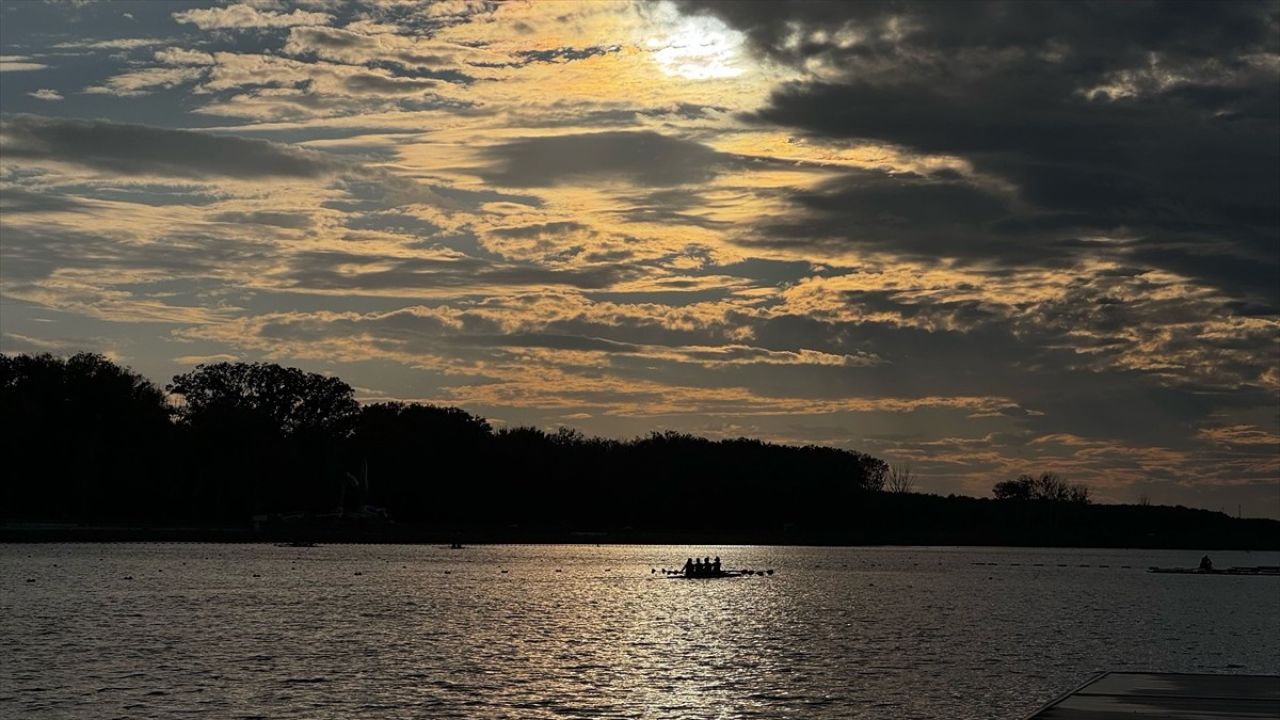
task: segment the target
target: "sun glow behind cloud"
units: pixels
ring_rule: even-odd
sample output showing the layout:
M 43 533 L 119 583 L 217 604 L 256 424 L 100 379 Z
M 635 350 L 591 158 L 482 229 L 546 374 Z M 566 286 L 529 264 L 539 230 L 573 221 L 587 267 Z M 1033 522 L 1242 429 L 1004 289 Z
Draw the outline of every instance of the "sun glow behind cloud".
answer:
M 658 3 L 653 14 L 654 23 L 659 26 L 658 35 L 645 38 L 642 43 L 657 63 L 663 74 L 691 80 L 703 80 L 738 77 L 744 73 L 750 61 L 745 50 L 746 36 L 730 28 L 717 18 L 709 16 L 682 16 L 671 3 Z

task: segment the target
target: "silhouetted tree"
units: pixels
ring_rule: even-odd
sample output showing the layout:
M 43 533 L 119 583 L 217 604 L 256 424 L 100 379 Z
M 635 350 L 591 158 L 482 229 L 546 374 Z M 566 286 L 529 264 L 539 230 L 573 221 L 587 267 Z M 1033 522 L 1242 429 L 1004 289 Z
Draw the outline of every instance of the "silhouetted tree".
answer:
M 355 404 L 351 388 L 340 380 L 280 366 L 219 363 L 177 376 L 170 388 L 184 400 L 175 424 L 166 395 L 139 375 L 97 354 L 62 359 L 51 356 L 0 356 L 0 514 L 7 520 L 153 524 L 198 523 L 247 527 L 252 514 L 271 516 L 266 525 L 287 536 L 285 515 L 321 527 L 346 497 L 348 510 L 365 503 L 387 508 L 395 526 L 338 525 L 331 537 L 349 539 L 402 537 L 399 529 L 453 534 L 459 528 L 511 539 L 558 537 L 581 529 L 640 534 L 647 539 L 694 538 L 799 542 L 1245 547 L 1280 547 L 1280 524 L 1185 508 L 1091 505 L 1089 489 L 1048 473 L 996 483 L 994 500 L 902 492 L 909 468 L 889 468 L 880 458 L 836 448 L 784 446 L 747 438 L 713 440 L 668 430 L 625 441 L 587 437 L 577 430 L 518 427 L 494 432 L 484 418 L 453 408 L 406 403 Z
M 1055 474 L 1046 472 L 1037 477 L 1024 474 L 1013 480 L 997 482 L 993 488 L 993 493 L 997 499 L 1020 501 L 1032 500 L 1086 504 L 1090 502 L 1090 491 L 1088 487 L 1080 484 L 1070 484 Z
M 1067 500 L 1074 503 L 1081 504 L 1087 504 L 1091 502 L 1091 492 L 1089 488 L 1082 484 L 1074 484 L 1070 487 Z
M 285 510 L 323 510 L 335 508 L 343 494 L 346 472 L 342 465 L 342 445 L 349 436 L 359 411 L 352 388 L 340 379 L 266 363 L 219 363 L 197 366 L 193 371 L 175 376 L 166 389 L 183 400 L 176 412 L 189 437 L 186 473 L 203 486 L 201 494 L 212 495 L 211 515 L 222 520 L 242 519 L 253 515 Z
M 486 471 L 491 451 L 491 430 L 488 421 L 459 409 L 397 402 L 370 404 L 361 408 L 349 444 L 348 465 L 367 464 L 371 489 L 370 502 L 389 508 L 397 520 L 459 521 L 465 512 L 475 512 L 472 497 L 493 490 L 493 481 Z
M 266 363 L 220 363 L 197 366 L 193 371 L 175 376 L 166 389 L 184 399 L 177 412 L 183 422 L 192 425 L 230 421 L 251 422 L 261 430 L 278 433 L 282 437 L 304 434 L 322 435 L 330 439 L 344 438 L 349 434 L 359 409 L 352 388 L 340 379 Z
M 99 354 L 82 353 L 63 359 L 48 354 L 0 356 L 0 409 L 3 413 L 0 453 L 4 458 L 4 514 L 54 520 L 88 522 L 108 518 L 138 519 L 166 512 L 173 502 L 162 463 L 171 439 L 170 409 L 162 392 L 147 379 Z
M 911 493 L 914 489 L 914 477 L 909 465 L 891 465 L 888 472 L 885 489 L 889 492 L 898 493 Z

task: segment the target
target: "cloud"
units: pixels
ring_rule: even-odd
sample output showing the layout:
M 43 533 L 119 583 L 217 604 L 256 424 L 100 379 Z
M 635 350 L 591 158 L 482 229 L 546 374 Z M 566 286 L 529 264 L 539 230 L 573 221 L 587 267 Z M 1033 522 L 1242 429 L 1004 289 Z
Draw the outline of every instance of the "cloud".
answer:
M 64 99 L 62 95 L 55 90 L 43 88 L 26 94 L 32 97 L 40 100 L 51 101 L 60 101 Z
M 313 57 L 323 60 L 357 65 L 390 64 L 415 71 L 453 80 L 467 80 L 467 59 L 493 59 L 484 50 L 435 40 L 429 38 L 386 31 L 386 26 L 376 26 L 358 32 L 353 25 L 343 29 L 327 27 L 296 27 L 291 30 L 283 49 L 288 56 Z
M 909 224 L 923 214 L 922 239 L 910 228 L 899 235 L 909 250 L 931 246 L 943 257 L 980 258 L 997 262 L 1036 263 L 1039 247 L 1051 257 L 1088 255 L 1083 245 L 1071 250 L 1053 243 L 1096 234 L 1142 241 L 1133 257 L 1280 311 L 1275 281 L 1280 269 L 1273 242 L 1280 229 L 1280 54 L 1280 29 L 1266 3 L 1106 4 L 993 2 L 977 6 L 941 3 L 733 3 L 688 1 L 685 10 L 712 13 L 746 33 L 759 52 L 801 70 L 801 78 L 778 86 L 750 119 L 818 139 L 883 142 L 919 153 L 960 157 L 981 177 L 1010 189 L 1013 203 L 1005 223 L 973 228 L 948 249 L 928 238 L 945 212 L 961 224 L 972 214 L 969 206 L 920 203 Z M 802 209 L 787 226 L 797 243 L 806 222 L 840 218 L 861 223 L 865 212 L 815 207 L 812 193 L 793 198 Z M 885 179 L 892 195 L 905 201 L 923 186 Z M 844 236 L 860 235 L 852 224 Z M 833 234 L 820 226 L 819 239 Z
M 45 64 L 36 62 L 31 62 L 29 57 L 23 56 L 10 55 L 8 56 L 0 56 L 0 73 L 7 72 L 12 72 L 35 71 L 45 69 L 49 66 Z
M 319 25 L 328 25 L 334 17 L 326 13 L 312 12 L 296 9 L 291 13 L 263 11 L 249 5 L 240 4 L 225 7 L 189 10 L 173 13 L 172 17 L 176 22 L 193 24 L 202 30 L 227 29 L 261 29 Z
M 909 173 L 866 171 L 843 174 L 820 183 L 811 189 L 792 191 L 787 198 L 791 211 L 742 234 L 741 238 L 752 245 L 765 247 L 819 249 L 834 253 L 871 250 L 889 252 L 902 257 L 933 260 L 944 257 L 992 259 L 1002 261 L 1048 261 L 1056 250 L 996 231 L 997 224 L 1014 214 L 1010 198 L 953 176 L 930 177 Z
M 215 57 L 210 53 L 178 47 L 171 47 L 156 51 L 154 56 L 157 61 L 169 65 L 215 65 Z
M 1270 430 L 1248 425 L 1231 426 L 1207 428 L 1200 429 L 1199 436 L 1217 444 L 1234 445 L 1258 445 L 1273 450 L 1280 450 L 1280 433 Z
M 419 295 L 456 294 L 460 289 L 475 292 L 495 292 L 504 287 L 540 286 L 564 286 L 583 289 L 606 289 L 631 272 L 615 266 L 603 266 L 579 269 L 552 269 L 529 264 L 491 262 L 456 254 L 431 257 L 385 257 L 336 253 L 312 252 L 298 255 L 283 277 L 291 287 L 315 291 L 392 292 L 408 296 Z
M 32 115 L 5 115 L 0 123 L 0 147 L 7 159 L 68 163 L 115 173 L 150 174 L 178 177 L 205 177 L 216 176 L 246 179 L 276 177 L 319 177 L 336 171 L 342 166 L 338 161 L 319 152 L 259 140 L 215 135 L 194 131 L 165 129 L 136 125 L 56 118 Z
M 357 95 L 385 95 L 389 96 L 412 95 L 420 95 L 425 91 L 437 86 L 438 82 L 433 80 L 396 77 L 372 73 L 358 73 L 344 77 L 343 86 L 349 93 Z
M 604 132 L 521 139 L 485 148 L 484 153 L 494 164 L 481 175 L 488 182 L 507 187 L 548 187 L 562 184 L 619 181 L 648 186 L 670 186 L 706 182 L 715 176 L 733 158 L 699 143 L 665 136 L 655 132 Z
M 121 97 L 136 97 L 146 95 L 160 89 L 169 89 L 197 81 L 205 75 L 205 69 L 200 67 L 151 67 L 122 73 L 108 78 L 103 85 L 88 86 L 83 91 L 88 94 L 113 95 Z
M 0 210 L 9 215 L 37 213 L 51 213 L 89 210 L 90 206 L 73 197 L 59 194 L 34 192 L 17 187 L 0 186 Z
M 129 50 L 161 44 L 170 41 L 163 38 L 150 37 L 152 38 L 116 38 L 105 40 L 86 40 L 68 41 L 55 44 L 51 47 L 62 49 L 116 50 Z
M 300 212 L 266 211 L 226 211 L 214 215 L 210 218 L 217 222 L 236 224 L 248 224 L 265 225 L 296 229 L 309 229 L 315 226 L 315 221 L 311 214 Z

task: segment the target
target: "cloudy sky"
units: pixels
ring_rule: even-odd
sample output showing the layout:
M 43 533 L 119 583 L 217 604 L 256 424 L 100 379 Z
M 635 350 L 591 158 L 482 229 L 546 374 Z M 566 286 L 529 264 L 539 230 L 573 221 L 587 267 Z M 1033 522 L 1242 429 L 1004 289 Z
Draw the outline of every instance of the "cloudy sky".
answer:
M 855 448 L 913 468 L 924 490 L 987 495 L 993 482 L 1025 472 L 1055 471 L 1111 501 L 1177 503 L 1280 518 L 1280 5 L 1273 3 L 826 3 L 416 0 L 275 2 L 6 2 L 0 6 L 0 282 L 3 352 L 101 351 L 160 382 L 206 360 L 267 360 L 343 376 L 366 400 L 405 399 L 457 405 L 504 424 L 566 425 L 621 438 L 658 428 Z

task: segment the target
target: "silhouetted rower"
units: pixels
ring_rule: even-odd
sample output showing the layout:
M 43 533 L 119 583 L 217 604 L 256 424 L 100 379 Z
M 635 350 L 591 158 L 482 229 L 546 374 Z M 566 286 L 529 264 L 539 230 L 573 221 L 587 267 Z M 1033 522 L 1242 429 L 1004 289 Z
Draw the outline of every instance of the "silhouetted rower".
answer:
M 688 558 L 682 570 L 686 577 L 691 577 L 694 572 L 694 563 L 692 558 Z
M 721 571 L 721 559 L 717 556 L 712 564 L 712 574 L 716 574 L 718 575 Z
M 1199 564 L 1199 569 L 1202 571 L 1212 571 L 1213 567 L 1212 563 L 1209 557 L 1206 555 L 1202 557 L 1202 558 Z

